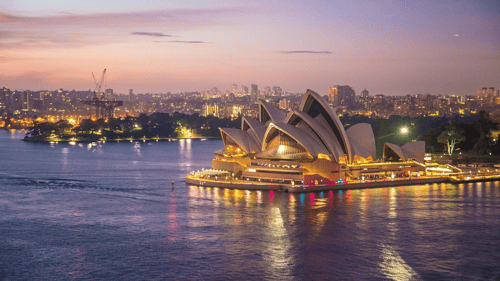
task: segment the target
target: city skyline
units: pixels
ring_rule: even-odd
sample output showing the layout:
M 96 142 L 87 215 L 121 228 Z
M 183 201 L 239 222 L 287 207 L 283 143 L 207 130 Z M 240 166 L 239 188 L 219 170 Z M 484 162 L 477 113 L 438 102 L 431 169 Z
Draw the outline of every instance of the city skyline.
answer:
M 325 95 L 333 85 L 351 85 L 358 95 L 365 87 L 372 94 L 397 95 L 418 93 L 472 95 L 481 87 L 499 87 L 500 73 L 499 37 L 500 21 L 497 16 L 500 9 L 494 1 L 484 1 L 479 4 L 466 2 L 384 2 L 377 5 L 356 0 L 349 4 L 312 2 L 256 1 L 250 2 L 234 1 L 230 3 L 187 1 L 166 4 L 155 1 L 106 1 L 88 1 L 78 4 L 61 1 L 46 1 L 42 4 L 32 0 L 23 0 L 0 5 L 0 20 L 2 44 L 0 85 L 11 89 L 52 90 L 60 88 L 82 90 L 95 88 L 91 73 L 98 75 L 104 68 L 108 70 L 103 88 L 113 88 L 117 92 L 126 94 L 131 87 L 136 92 L 143 93 L 203 91 L 217 87 L 223 90 L 229 89 L 232 82 L 245 85 L 258 84 L 261 91 L 266 86 L 280 85 L 284 91 L 296 93 L 312 88 Z

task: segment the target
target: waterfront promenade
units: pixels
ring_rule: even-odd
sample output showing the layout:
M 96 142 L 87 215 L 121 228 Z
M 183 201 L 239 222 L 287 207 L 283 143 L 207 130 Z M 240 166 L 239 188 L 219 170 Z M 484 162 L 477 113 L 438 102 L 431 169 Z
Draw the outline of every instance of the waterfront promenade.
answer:
M 484 174 L 472 176 L 468 174 L 455 175 L 451 176 L 446 175 L 438 176 L 417 177 L 364 181 L 352 181 L 347 183 L 330 185 L 297 185 L 274 183 L 248 181 L 230 178 L 201 178 L 191 174 L 186 177 L 186 184 L 208 187 L 215 187 L 248 190 L 280 190 L 294 193 L 335 190 L 358 189 L 376 188 L 383 187 L 396 186 L 419 185 L 437 183 L 464 183 L 475 182 L 500 181 L 500 174 Z

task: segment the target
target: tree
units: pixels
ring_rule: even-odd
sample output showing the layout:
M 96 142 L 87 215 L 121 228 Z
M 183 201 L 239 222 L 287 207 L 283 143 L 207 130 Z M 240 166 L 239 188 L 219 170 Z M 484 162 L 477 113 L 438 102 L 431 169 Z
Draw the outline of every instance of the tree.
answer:
M 489 136 L 483 133 L 475 143 L 475 144 L 472 150 L 471 151 L 476 154 L 479 155 L 485 155 L 491 152 L 491 148 L 493 147 L 493 144 Z
M 463 135 L 464 131 L 456 126 L 452 125 L 447 125 L 449 126 L 446 126 L 444 131 L 438 136 L 438 142 L 445 143 L 447 147 L 448 154 L 451 155 L 454 149 L 455 145 L 465 140 L 465 138 Z

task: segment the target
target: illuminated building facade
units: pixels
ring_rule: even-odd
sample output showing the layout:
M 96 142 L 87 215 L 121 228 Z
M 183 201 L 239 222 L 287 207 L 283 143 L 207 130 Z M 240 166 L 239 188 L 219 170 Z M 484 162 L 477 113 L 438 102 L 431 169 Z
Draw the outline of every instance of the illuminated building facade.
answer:
M 259 110 L 258 119 L 243 117 L 241 129 L 220 128 L 224 148 L 216 152 L 212 164 L 212 170 L 223 171 L 235 178 L 249 181 L 270 182 L 289 184 L 332 184 L 344 179 L 363 179 L 402 176 L 424 170 L 423 161 L 425 150 L 425 142 L 411 143 L 401 147 L 389 143 L 385 143 L 384 152 L 385 162 L 376 160 L 376 149 L 375 140 L 371 125 L 364 123 L 357 124 L 345 130 L 336 113 L 320 95 L 308 89 L 297 109 L 293 109 L 286 113 L 262 100 L 258 102 Z
M 333 106 L 352 106 L 354 102 L 355 98 L 355 92 L 350 86 L 346 85 L 343 86 L 337 85 L 332 87 L 329 90 L 329 101 L 332 105 Z

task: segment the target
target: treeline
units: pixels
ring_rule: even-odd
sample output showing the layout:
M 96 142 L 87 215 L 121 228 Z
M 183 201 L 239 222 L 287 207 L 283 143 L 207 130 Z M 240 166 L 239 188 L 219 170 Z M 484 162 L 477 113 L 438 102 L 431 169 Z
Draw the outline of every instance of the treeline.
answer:
M 181 137 L 182 132 L 189 130 L 193 136 L 204 137 L 220 137 L 219 127 L 241 127 L 241 118 L 234 120 L 227 118 L 221 119 L 211 116 L 204 117 L 197 114 L 190 115 L 182 114 L 154 113 L 150 115 L 142 114 L 137 117 L 114 118 L 109 120 L 99 119 L 94 121 L 89 119 L 82 120 L 78 126 L 74 127 L 68 124 L 66 120 L 62 120 L 56 123 L 44 122 L 46 123 L 36 123 L 26 134 L 25 140 L 38 141 L 46 141 L 56 138 L 63 140 L 67 140 L 74 137 L 80 140 L 98 140 L 104 138 L 107 140 L 126 139 L 130 138 L 134 139 L 147 138 L 174 138 Z
M 491 130 L 497 130 L 498 124 L 491 120 L 486 112 L 482 111 L 477 114 L 469 116 L 422 117 L 392 116 L 387 119 L 375 119 L 364 116 L 349 116 L 340 118 L 346 129 L 351 126 L 358 123 L 369 123 L 372 127 L 376 141 L 377 149 L 377 157 L 381 156 L 384 142 L 388 142 L 401 145 L 414 141 L 426 141 L 426 151 L 432 153 L 448 152 L 448 145 L 441 135 L 444 131 L 452 131 L 458 133 L 457 140 L 459 140 L 454 147 L 454 152 L 468 152 L 472 154 L 485 155 L 491 153 L 494 155 L 500 155 L 500 143 L 491 137 Z M 409 130 L 406 134 L 400 133 L 403 126 Z M 464 138 L 459 138 L 461 134 Z
M 369 118 L 365 116 L 345 116 L 340 118 L 346 129 L 357 123 L 368 123 L 372 126 L 377 146 L 377 156 L 381 157 L 383 145 L 386 142 L 402 145 L 409 142 L 422 140 L 426 142 L 426 151 L 434 153 L 447 152 L 449 148 L 450 133 L 457 143 L 452 147 L 452 151 L 468 152 L 478 155 L 486 155 L 490 153 L 494 155 L 500 155 L 500 143 L 492 138 L 491 131 L 497 129 L 498 124 L 492 121 L 484 111 L 472 116 L 430 117 L 413 117 L 392 116 L 387 119 Z M 64 120 L 54 123 L 37 123 L 26 134 L 26 140 L 41 141 L 47 141 L 55 138 L 67 140 L 74 136 L 79 140 L 98 140 L 104 137 L 108 140 L 123 139 L 157 138 L 182 137 L 182 132 L 190 131 L 194 137 L 220 137 L 219 127 L 241 128 L 241 117 L 235 120 L 221 119 L 211 116 L 204 117 L 197 114 L 190 115 L 180 114 L 154 113 L 150 115 L 142 114 L 137 117 L 116 118 L 107 121 L 103 119 L 93 121 L 89 119 L 83 120 L 77 127 L 73 127 Z M 407 128 L 407 133 L 400 132 L 403 127 Z

